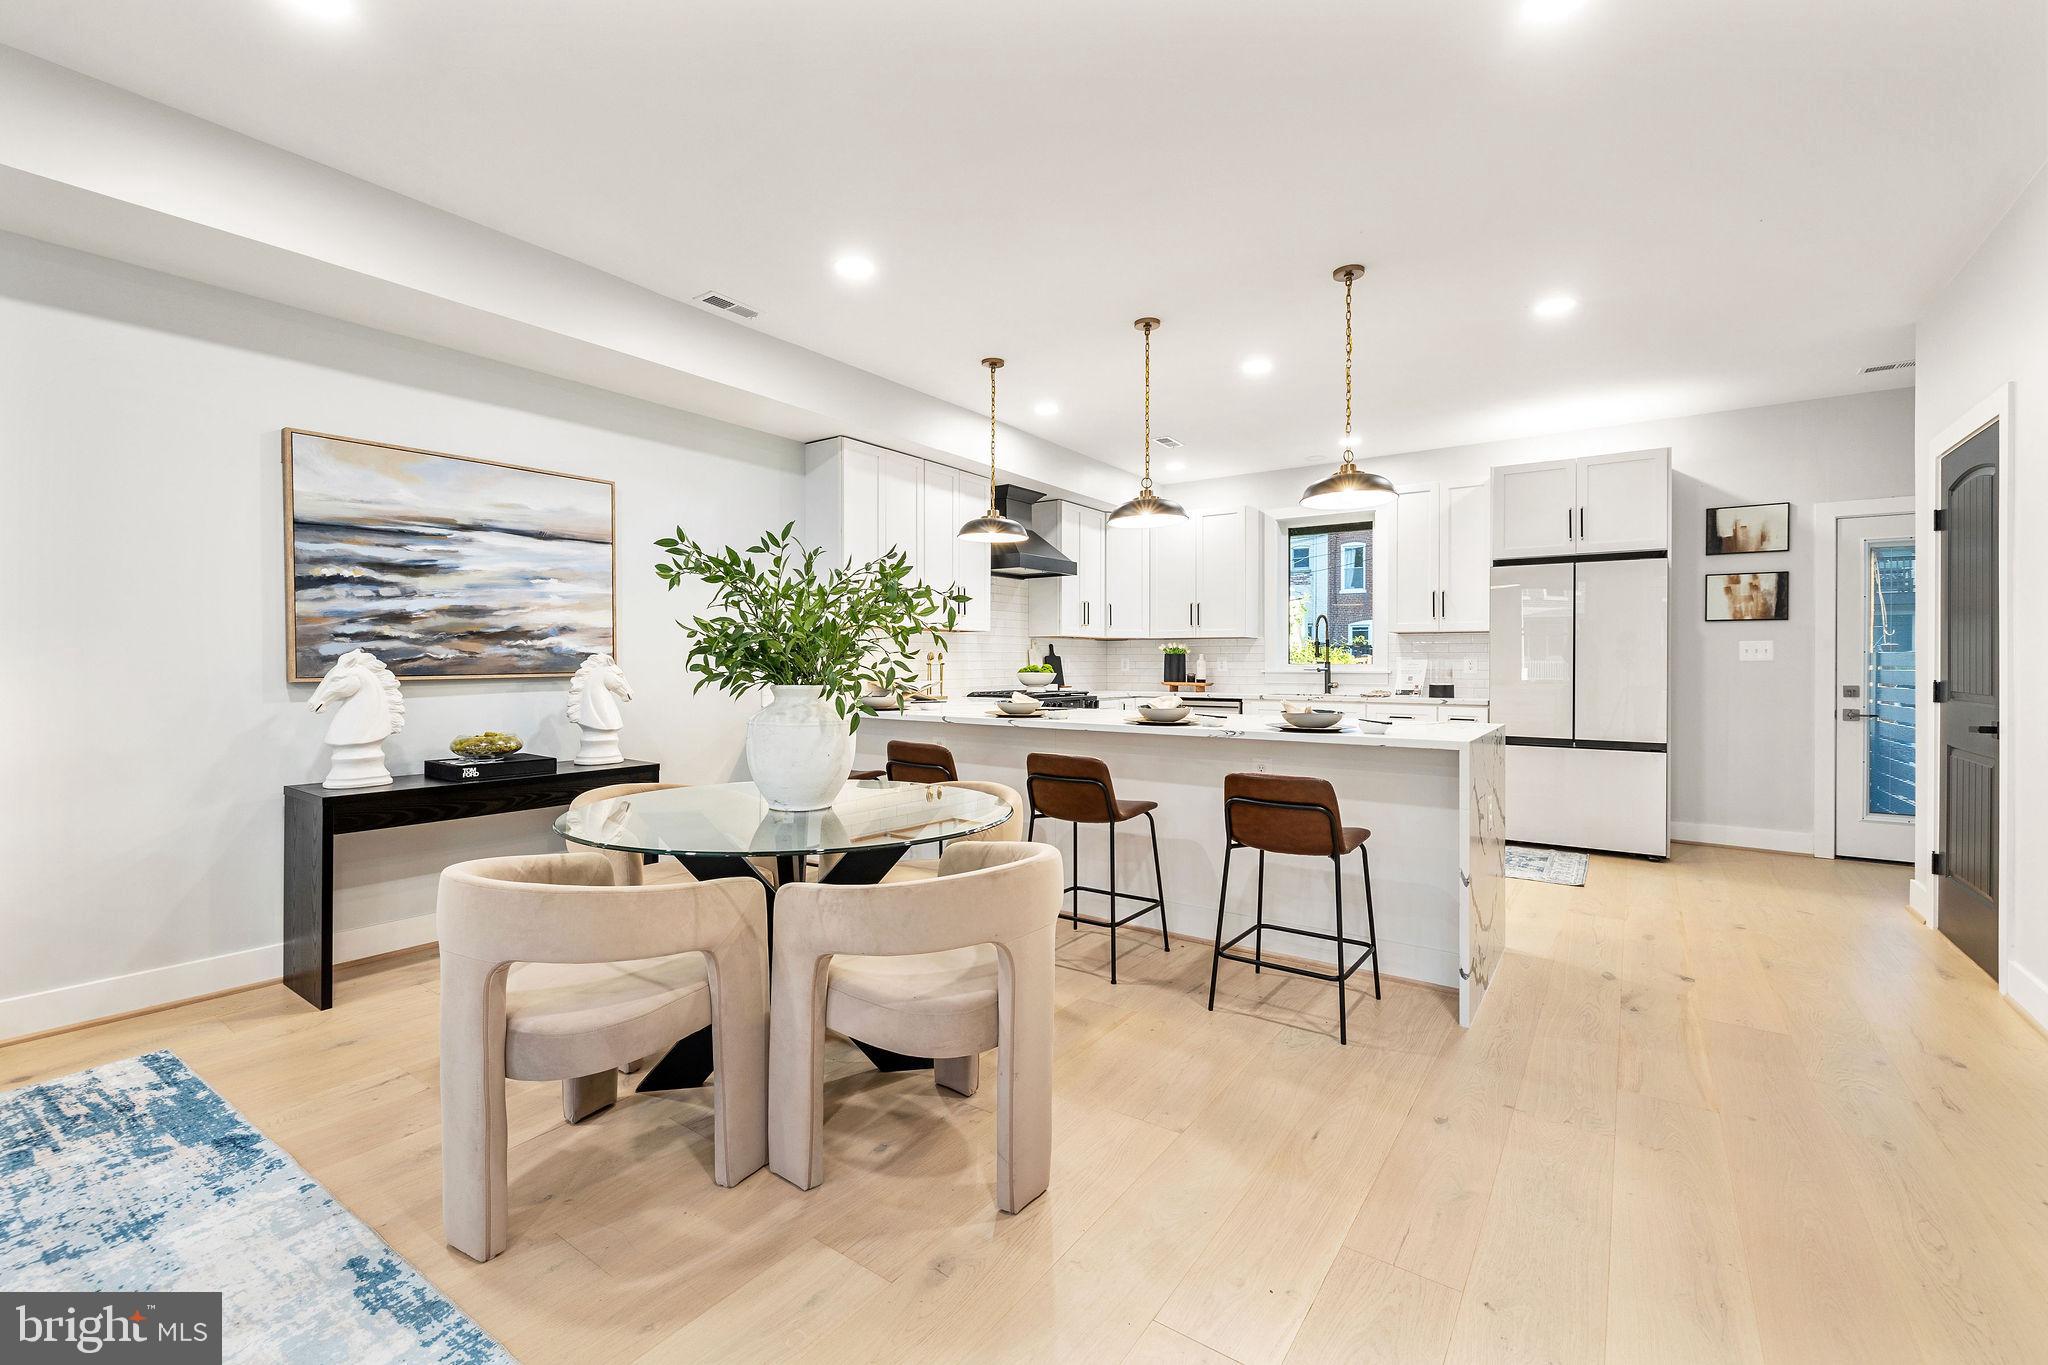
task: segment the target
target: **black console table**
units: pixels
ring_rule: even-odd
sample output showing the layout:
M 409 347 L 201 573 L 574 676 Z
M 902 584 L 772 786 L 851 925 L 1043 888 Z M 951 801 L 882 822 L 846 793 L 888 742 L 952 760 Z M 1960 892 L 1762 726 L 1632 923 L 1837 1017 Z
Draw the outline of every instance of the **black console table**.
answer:
M 659 781 L 659 763 L 629 760 L 618 764 L 585 767 L 558 760 L 554 774 L 460 782 L 433 781 L 419 775 L 400 776 L 388 785 L 332 790 L 315 783 L 284 787 L 283 983 L 321 1010 L 333 1004 L 333 842 L 336 835 L 566 805 L 579 793 L 612 784 Z

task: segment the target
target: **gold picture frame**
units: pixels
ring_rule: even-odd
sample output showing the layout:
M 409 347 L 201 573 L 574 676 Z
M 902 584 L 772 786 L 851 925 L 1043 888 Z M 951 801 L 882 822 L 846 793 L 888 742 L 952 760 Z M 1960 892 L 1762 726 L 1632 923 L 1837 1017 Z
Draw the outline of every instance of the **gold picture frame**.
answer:
M 289 683 L 318 683 L 335 656 L 351 647 L 368 648 L 405 682 L 513 680 L 572 676 L 584 655 L 601 650 L 618 656 L 616 484 L 608 479 L 299 428 L 284 428 L 280 438 L 284 513 L 286 678 Z M 514 489 L 533 502 L 503 501 L 497 523 L 476 520 L 479 508 L 435 507 L 435 493 L 454 500 L 494 491 L 485 470 L 509 476 L 497 494 Z M 457 599 L 426 587 L 438 578 L 454 585 Z M 302 489 L 301 475 L 314 469 L 322 484 Z M 322 509 L 321 519 L 299 519 L 310 505 Z M 532 660 L 533 667 L 506 667 L 507 661 Z M 529 601 L 537 582 L 546 601 Z M 563 481 L 560 490 L 533 480 Z

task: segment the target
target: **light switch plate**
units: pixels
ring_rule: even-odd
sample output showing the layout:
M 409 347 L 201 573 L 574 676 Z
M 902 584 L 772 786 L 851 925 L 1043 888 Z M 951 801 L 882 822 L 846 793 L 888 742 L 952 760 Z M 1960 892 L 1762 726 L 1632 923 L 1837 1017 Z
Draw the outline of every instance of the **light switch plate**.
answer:
M 1739 660 L 1747 662 L 1774 661 L 1774 642 L 1770 640 L 1747 640 L 1739 643 Z

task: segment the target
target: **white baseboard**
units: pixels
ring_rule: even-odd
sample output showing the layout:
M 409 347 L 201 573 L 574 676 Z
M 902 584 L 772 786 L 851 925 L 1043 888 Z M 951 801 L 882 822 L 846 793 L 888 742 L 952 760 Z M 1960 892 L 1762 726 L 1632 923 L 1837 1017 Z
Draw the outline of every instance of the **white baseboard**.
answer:
M 1676 841 L 1791 853 L 1812 854 L 1813 842 L 1810 832 L 1704 824 L 1674 821 L 1670 827 L 1671 838 Z
M 1934 926 L 1934 907 L 1936 903 L 1932 890 L 1925 881 L 1916 876 L 1909 884 L 1909 908 L 1930 927 Z
M 2009 958 L 2004 965 L 2003 992 L 2011 1003 L 2030 1019 L 2039 1028 L 2048 1033 L 2048 981 Z
M 282 944 L 272 945 L 95 980 L 0 1000 L 0 1042 L 282 978 Z M 341 964 L 435 942 L 435 917 L 430 914 L 335 933 L 335 961 Z

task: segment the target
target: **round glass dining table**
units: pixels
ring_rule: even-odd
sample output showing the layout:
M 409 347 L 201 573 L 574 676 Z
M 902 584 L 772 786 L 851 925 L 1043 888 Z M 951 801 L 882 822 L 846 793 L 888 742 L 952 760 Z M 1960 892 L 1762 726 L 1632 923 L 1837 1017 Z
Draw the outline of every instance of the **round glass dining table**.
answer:
M 554 830 L 570 843 L 678 860 L 701 880 L 738 875 L 762 876 L 750 859 L 774 859 L 777 872 L 770 888 L 800 879 L 810 856 L 840 854 L 819 880 L 842 884 L 877 883 L 910 849 L 984 831 L 1005 822 L 1013 813 L 1007 801 L 968 787 L 871 779 L 848 782 L 830 806 L 812 811 L 773 811 L 752 783 L 683 786 L 598 801 L 567 812 L 555 821 Z
M 878 883 L 909 849 L 986 831 L 1011 818 L 1013 808 L 999 797 L 967 787 L 869 779 L 848 782 L 829 807 L 811 811 L 772 811 L 753 783 L 677 787 L 608 799 L 568 811 L 555 821 L 555 832 L 574 844 L 679 860 L 699 881 L 747 875 L 762 881 L 768 892 L 767 936 L 772 957 L 774 889 L 802 879 L 811 856 L 839 855 L 824 866 L 821 883 L 858 884 Z M 636 1089 L 647 1092 L 702 1086 L 713 1070 L 712 1034 L 706 1029 L 680 1041 L 649 1070 Z M 931 1059 L 905 1056 L 853 1039 L 880 1071 L 929 1069 Z M 773 858 L 776 873 L 771 880 L 752 860 Z

